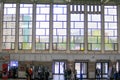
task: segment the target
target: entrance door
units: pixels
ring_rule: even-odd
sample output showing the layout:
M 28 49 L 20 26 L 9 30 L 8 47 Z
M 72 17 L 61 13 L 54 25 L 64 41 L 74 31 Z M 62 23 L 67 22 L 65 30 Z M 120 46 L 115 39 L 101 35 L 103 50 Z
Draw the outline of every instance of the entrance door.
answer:
M 54 72 L 53 76 L 53 80 L 64 80 L 64 71 L 66 67 L 66 61 L 53 61 L 53 74 Z
M 107 78 L 108 76 L 109 64 L 108 60 L 107 62 L 96 62 L 96 67 L 95 71 L 98 67 L 100 70 L 100 78 Z M 96 75 L 96 73 L 94 74 Z M 97 77 L 98 76 L 96 76 L 96 77 Z
M 77 72 L 77 78 L 82 78 L 80 77 L 84 78 L 87 78 L 88 76 L 88 62 L 81 62 L 77 61 L 79 62 L 75 62 L 75 69 Z

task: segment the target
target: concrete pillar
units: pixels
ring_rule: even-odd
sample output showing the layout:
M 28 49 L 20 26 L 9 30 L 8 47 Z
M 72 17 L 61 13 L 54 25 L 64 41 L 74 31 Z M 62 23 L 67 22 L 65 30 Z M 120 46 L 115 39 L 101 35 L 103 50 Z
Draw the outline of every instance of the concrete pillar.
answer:
M 50 41 L 49 39 L 50 42 L 49 47 L 49 53 L 52 53 L 52 48 L 53 36 L 53 4 L 51 2 L 50 7 L 50 16 L 49 21 L 50 19 L 49 24 L 49 33 L 50 33 L 49 37 Z
M 70 4 L 67 4 L 67 46 L 66 44 L 67 49 L 67 53 L 70 53 Z

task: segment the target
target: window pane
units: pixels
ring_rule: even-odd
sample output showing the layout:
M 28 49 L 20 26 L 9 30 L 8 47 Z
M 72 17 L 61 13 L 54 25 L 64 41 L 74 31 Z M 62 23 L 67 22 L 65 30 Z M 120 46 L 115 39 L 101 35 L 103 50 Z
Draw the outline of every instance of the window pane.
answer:
M 66 50 L 66 46 L 67 32 L 67 6 L 65 5 L 53 5 L 53 50 Z
M 104 40 L 105 38 L 105 50 L 118 50 L 118 46 L 117 48 L 118 44 L 117 37 L 117 7 L 115 6 L 105 6 L 105 10 L 104 8 L 105 14 L 104 13 L 105 19 L 105 29 L 104 27 L 105 31 L 105 35 L 104 33 L 105 37 Z
M 31 49 L 32 47 L 32 8 L 33 10 L 32 6 L 33 8 L 32 4 L 20 4 L 20 14 L 19 27 L 19 49 Z
M 48 50 L 49 48 L 49 19 L 50 5 L 45 4 L 47 5 L 41 4 L 37 4 L 37 7 L 36 14 L 37 12 L 36 17 L 36 50 Z
M 84 50 L 84 14 L 71 14 L 71 20 L 70 24 L 71 22 L 70 33 L 70 38 L 71 36 L 70 43 L 70 50 Z M 83 21 L 82 22 L 82 20 L 83 20 Z
M 101 15 L 97 14 L 88 14 L 88 50 L 101 50 Z
M 4 9 L 3 22 L 3 36 L 2 49 L 10 50 L 11 49 L 15 49 L 14 44 L 15 46 L 15 33 L 16 19 L 16 4 L 4 4 Z
M 58 74 L 59 72 L 59 62 L 55 62 L 55 74 Z

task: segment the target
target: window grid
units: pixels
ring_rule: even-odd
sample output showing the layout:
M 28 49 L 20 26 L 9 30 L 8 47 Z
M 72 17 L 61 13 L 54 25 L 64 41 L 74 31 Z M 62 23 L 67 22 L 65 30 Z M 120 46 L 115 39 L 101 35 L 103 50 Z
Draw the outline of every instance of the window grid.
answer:
M 53 46 L 53 50 L 66 50 L 66 46 L 67 34 L 67 6 L 65 5 L 53 5 L 53 44 L 52 42 Z
M 105 29 L 104 27 L 105 35 L 104 33 L 105 37 L 104 40 L 105 38 L 105 50 L 108 50 L 106 51 L 111 50 L 115 50 L 113 51 L 118 50 L 118 46 L 117 35 L 117 7 L 115 6 L 105 6 L 104 12 L 106 13 L 104 13 L 105 17 L 105 24 L 104 22 L 105 26 Z
M 15 49 L 14 44 L 15 46 L 15 29 L 16 23 L 15 25 L 16 21 L 16 4 L 4 4 L 4 8 L 3 21 L 3 36 L 2 49 L 9 50 Z
M 71 14 L 71 19 L 70 23 L 71 27 L 70 28 L 70 50 L 82 50 L 80 51 L 84 50 L 84 14 Z
M 101 13 L 101 6 L 99 5 L 87 5 L 87 12 L 90 13 L 95 14 L 93 13 L 97 14 Z
M 67 13 L 67 5 L 63 5 L 53 4 L 53 29 L 53 34 L 49 34 L 49 25 L 50 9 L 50 5 L 37 4 L 35 5 L 39 7 L 36 10 L 36 29 L 35 29 L 36 34 L 35 45 L 37 46 L 33 46 L 37 50 L 49 50 L 49 36 L 51 35 L 53 36 L 52 49 L 55 50 L 66 50 L 67 42 L 66 44 L 67 36 L 67 21 L 67 14 L 69 13 L 71 18 L 70 19 L 70 46 L 70 50 L 84 50 L 84 16 L 86 16 L 86 14 L 84 12 L 84 6 L 88 7 L 87 8 L 88 22 L 88 39 L 87 44 L 88 50 L 101 50 L 101 6 L 99 5 L 74 5 L 70 5 L 70 12 Z M 33 11 L 33 4 L 20 4 L 19 26 L 19 36 L 15 36 L 16 20 L 16 4 L 4 4 L 3 24 L 3 34 L 2 49 L 10 50 L 15 49 L 14 44 L 15 46 L 15 37 L 19 37 L 19 44 L 18 49 L 32 49 L 32 24 L 33 20 L 32 21 Z M 104 6 L 104 38 L 105 40 L 104 41 L 105 51 L 111 50 L 116 51 L 118 50 L 118 44 L 117 37 L 118 37 L 117 30 L 117 6 Z M 79 46 L 76 49 L 71 47 L 76 44 Z M 80 41 L 76 41 L 76 37 L 80 39 Z M 76 34 L 72 33 L 76 31 L 77 32 Z M 76 15 L 78 16 L 73 16 Z M 40 43 L 39 45 L 37 44 Z M 95 34 L 94 32 L 95 30 Z M 96 33 L 97 31 L 97 35 Z
M 77 14 L 81 13 L 84 13 L 84 5 L 70 5 L 70 12 L 73 13 L 79 13 Z
M 98 14 L 88 14 L 88 50 L 98 50 L 96 51 L 101 50 L 101 16 Z
M 19 26 L 19 49 L 32 49 L 32 44 L 31 46 L 32 42 L 32 9 L 33 5 L 31 4 L 20 4 L 20 13 Z
M 50 10 L 50 5 L 47 5 L 37 4 L 36 19 L 36 50 L 49 50 L 49 16 L 50 12 L 49 14 Z

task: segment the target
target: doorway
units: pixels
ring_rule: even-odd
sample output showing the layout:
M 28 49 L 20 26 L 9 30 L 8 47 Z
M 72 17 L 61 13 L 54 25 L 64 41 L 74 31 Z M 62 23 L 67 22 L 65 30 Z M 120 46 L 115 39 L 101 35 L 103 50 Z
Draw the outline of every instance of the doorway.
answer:
M 86 78 L 88 78 L 88 62 L 84 61 L 76 61 L 75 64 L 75 69 L 77 73 L 77 78 L 81 78 L 81 77 L 85 79 Z
M 109 66 L 109 62 L 107 61 L 100 62 L 102 61 L 98 62 L 100 61 L 96 62 L 96 64 L 95 71 L 97 68 L 100 69 L 100 76 L 98 77 L 103 78 L 108 78 L 108 74 Z M 97 77 L 95 72 L 95 74 L 96 79 Z
M 66 61 L 64 60 L 54 60 L 53 63 L 53 80 L 64 80 L 64 72 L 66 68 Z

